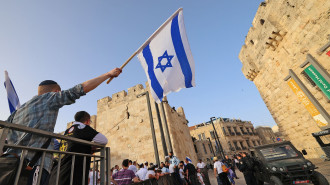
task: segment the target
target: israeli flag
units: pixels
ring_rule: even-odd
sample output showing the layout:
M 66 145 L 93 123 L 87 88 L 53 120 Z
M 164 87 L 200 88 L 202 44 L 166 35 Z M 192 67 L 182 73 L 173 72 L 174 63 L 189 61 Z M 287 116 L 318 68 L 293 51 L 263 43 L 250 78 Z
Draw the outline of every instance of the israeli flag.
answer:
M 185 30 L 183 18 L 182 9 L 179 9 L 179 12 L 162 28 L 160 32 L 155 35 L 152 39 L 138 54 L 138 58 L 147 76 L 152 96 L 158 104 L 161 102 L 163 97 L 172 92 L 177 92 L 184 88 L 195 87 L 195 67 L 194 62 L 188 41 Z
M 8 75 L 8 73 L 9 72 L 5 71 L 5 80 L 4 85 L 6 89 L 7 93 L 8 101 L 9 105 L 10 113 L 12 113 L 17 109 L 20 107 L 20 102 L 18 96 L 12 83 Z

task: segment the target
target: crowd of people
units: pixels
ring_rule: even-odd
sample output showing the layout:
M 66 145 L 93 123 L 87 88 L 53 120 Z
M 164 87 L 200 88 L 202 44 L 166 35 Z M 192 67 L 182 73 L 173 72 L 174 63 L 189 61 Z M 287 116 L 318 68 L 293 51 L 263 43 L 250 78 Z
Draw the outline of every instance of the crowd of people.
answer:
M 157 180 L 163 176 L 169 175 L 176 179 L 176 183 L 184 185 L 210 185 L 207 168 L 205 163 L 200 159 L 196 167 L 192 163 L 189 157 L 186 157 L 184 161 L 180 161 L 177 157 L 172 154 L 174 153 L 170 151 L 169 156 L 165 157 L 165 161 L 160 163 L 160 165 L 155 164 L 146 162 L 139 164 L 138 165 L 136 161 L 132 161 L 128 159 L 123 160 L 121 170 L 117 164 L 111 170 L 111 180 L 112 184 L 121 185 L 135 183 L 151 179 L 155 179 Z M 92 179 L 94 177 L 89 177 Z
M 65 105 L 73 104 L 78 99 L 94 89 L 105 80 L 112 77 L 117 77 L 121 72 L 120 68 L 116 68 L 100 76 L 77 85 L 70 89 L 62 91 L 60 87 L 55 81 L 47 80 L 40 83 L 38 89 L 38 95 L 23 105 L 9 117 L 8 122 L 13 122 L 17 124 L 35 128 L 47 131 L 53 131 L 58 113 L 59 109 Z M 207 166 L 201 159 L 195 167 L 187 156 L 182 162 L 171 151 L 163 163 L 162 161 L 159 165 L 147 162 L 139 164 L 135 161 L 127 159 L 123 160 L 121 169 L 117 164 L 111 171 L 111 180 L 112 184 L 123 185 L 153 179 L 157 180 L 161 177 L 167 175 L 173 176 L 181 185 L 210 185 Z M 27 178 L 28 180 L 22 184 L 32 185 L 36 183 L 40 171 L 43 171 L 40 182 L 41 185 L 51 185 L 56 183 L 57 171 L 60 171 L 60 180 L 59 185 L 63 185 L 70 184 L 72 166 L 74 169 L 73 180 L 73 185 L 79 185 L 83 182 L 98 185 L 100 175 L 97 169 L 90 169 L 91 157 L 76 156 L 74 167 L 72 164 L 72 155 L 66 155 L 58 156 L 62 159 L 60 166 L 53 159 L 52 155 L 47 153 L 44 158 L 43 169 L 40 169 L 41 164 L 41 160 L 34 160 L 38 155 L 30 151 L 26 157 L 30 162 L 31 170 Z M 257 184 L 253 172 L 253 160 L 245 153 L 241 153 L 230 159 L 227 155 L 223 161 L 214 156 L 214 174 L 217 178 L 219 185 L 234 185 L 237 178 L 235 171 L 236 168 L 243 172 L 247 185 L 253 185 Z M 59 143 L 55 143 L 54 149 L 54 141 L 47 138 L 15 131 L 11 131 L 8 135 L 7 139 L 9 144 L 13 144 L 18 143 L 24 146 L 44 148 L 53 150 L 58 149 L 62 151 L 90 154 L 94 152 L 91 146 L 70 142 L 63 140 Z M 108 141 L 106 137 L 89 126 L 91 123 L 90 115 L 84 111 L 78 111 L 74 117 L 75 121 L 70 128 L 65 131 L 65 135 L 105 145 Z M 12 153 L 21 154 L 21 150 L 15 149 L 8 149 L 7 153 Z M 82 174 L 86 174 L 84 179 L 82 179 Z M 32 160 L 34 164 L 31 164 Z

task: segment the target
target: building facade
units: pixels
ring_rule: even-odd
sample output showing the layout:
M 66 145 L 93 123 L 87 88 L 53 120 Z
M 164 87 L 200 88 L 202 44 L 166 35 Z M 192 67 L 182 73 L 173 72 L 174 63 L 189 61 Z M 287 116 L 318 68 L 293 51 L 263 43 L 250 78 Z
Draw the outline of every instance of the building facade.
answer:
M 145 88 L 140 84 L 128 89 L 128 92 L 122 91 L 112 95 L 112 97 L 106 97 L 98 100 L 97 108 L 96 129 L 101 132 L 107 137 L 109 141 L 107 145 L 110 147 L 111 155 L 111 162 L 112 166 L 121 164 L 123 159 L 130 159 L 141 163 L 145 161 L 156 163 L 154 148 L 155 146 L 153 140 L 150 121 L 149 117 L 149 113 L 146 95 L 138 96 L 143 93 L 147 92 L 149 88 Z M 165 160 L 166 150 L 168 152 L 173 151 L 175 156 L 182 160 L 187 156 L 191 158 L 195 165 L 197 162 L 197 156 L 195 152 L 193 142 L 189 132 L 188 122 L 186 118 L 182 107 L 177 108 L 176 110 L 169 105 L 165 97 L 163 106 L 167 124 L 166 126 L 162 111 L 161 104 L 156 104 L 150 94 L 151 114 L 152 112 L 157 148 L 160 162 Z M 170 142 L 166 136 L 166 127 L 168 127 L 170 138 Z M 164 133 L 165 142 L 162 142 L 162 133 Z M 158 109 L 160 113 L 158 118 L 158 113 Z
M 195 139 L 194 144 L 194 148 L 198 159 L 202 159 L 203 162 L 207 164 L 213 164 L 212 161 L 213 157 L 217 155 L 216 154 L 214 150 L 211 145 L 212 143 L 207 139 L 203 139 L 199 140 Z
M 198 140 L 206 140 L 210 138 L 212 146 L 217 155 L 217 157 L 222 149 L 225 155 L 231 155 L 235 154 L 239 152 L 248 152 L 248 149 L 252 147 L 261 145 L 261 141 L 254 128 L 252 123 L 248 121 L 242 121 L 238 119 L 220 118 L 215 119 L 217 120 L 213 120 L 214 126 L 220 141 L 220 144 L 217 143 L 216 138 L 212 124 L 208 122 L 203 123 L 190 127 L 190 134 Z
M 329 17 L 330 1 L 326 0 L 292 1 L 294 0 L 267 0 L 261 4 L 256 14 L 239 55 L 239 57 L 243 65 L 242 71 L 246 78 L 254 83 L 279 128 L 280 133 L 282 133 L 286 140 L 290 140 L 298 150 L 307 150 L 307 158 L 319 158 L 325 155 L 325 154 L 311 134 L 325 129 L 329 129 L 330 95 L 330 74 L 330 49 L 329 36 L 330 32 L 329 28 L 330 22 Z
M 264 145 L 266 144 L 270 144 L 275 143 L 281 141 L 279 138 L 278 140 L 275 134 L 272 129 L 273 128 L 267 127 L 256 127 L 256 129 L 255 129 L 260 139 L 262 144 Z

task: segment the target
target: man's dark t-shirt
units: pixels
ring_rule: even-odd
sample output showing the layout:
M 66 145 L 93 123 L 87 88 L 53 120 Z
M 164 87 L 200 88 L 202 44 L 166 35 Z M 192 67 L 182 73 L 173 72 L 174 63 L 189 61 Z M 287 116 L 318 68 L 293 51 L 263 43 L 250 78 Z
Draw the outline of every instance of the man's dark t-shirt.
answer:
M 188 169 L 188 174 L 189 176 L 194 175 L 198 174 L 197 173 L 196 169 L 194 165 L 190 163 L 188 163 L 185 167 L 184 169 L 185 173 Z
M 75 124 L 66 130 L 64 135 L 81 139 L 89 141 L 92 141 L 94 137 L 98 134 L 98 132 L 86 124 L 85 127 L 81 129 L 77 128 L 81 125 L 79 124 Z M 61 151 L 65 151 L 79 153 L 91 154 L 92 150 L 91 146 L 62 140 L 61 142 L 60 149 Z M 76 155 L 75 160 L 74 175 L 73 180 L 73 184 L 78 185 L 82 184 L 83 168 L 83 156 L 80 156 Z M 86 156 L 85 182 L 86 185 L 88 182 L 89 171 L 91 158 Z M 72 156 L 65 156 L 68 158 L 72 160 Z M 70 184 L 69 180 L 68 182 L 67 180 L 68 184 Z M 65 158 L 64 161 L 66 161 Z

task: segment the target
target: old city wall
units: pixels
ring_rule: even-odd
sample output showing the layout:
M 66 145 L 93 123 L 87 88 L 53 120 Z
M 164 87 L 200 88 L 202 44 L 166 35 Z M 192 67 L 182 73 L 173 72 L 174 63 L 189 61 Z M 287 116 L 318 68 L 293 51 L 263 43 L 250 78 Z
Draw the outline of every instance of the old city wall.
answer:
M 328 42 L 329 29 L 330 1 L 324 0 L 302 0 L 298 1 L 290 0 L 269 0 L 261 4 L 257 12 L 240 53 L 239 57 L 243 64 L 242 71 L 247 79 L 253 81 L 271 114 L 286 138 L 292 142 L 299 150 L 306 149 L 308 153 L 307 158 L 318 158 L 324 154 L 311 134 L 320 130 L 316 123 L 304 106 L 298 99 L 285 80 L 289 73 L 289 69 L 292 69 L 325 110 L 329 113 L 330 107 L 329 101 L 325 95 L 315 87 L 313 87 L 301 73 L 304 69 L 299 66 L 306 60 L 307 54 L 311 54 L 323 67 L 329 74 L 330 70 L 330 58 L 326 54 L 329 49 L 322 53 L 318 53 L 318 50 Z
M 114 166 L 116 164 L 120 165 L 123 159 L 128 158 L 132 160 L 136 160 L 140 163 L 146 161 L 156 163 L 155 157 L 153 141 L 152 137 L 149 117 L 146 96 L 142 96 L 138 98 L 136 96 L 146 91 L 141 84 L 128 88 L 128 92 L 122 91 L 112 95 L 112 97 L 108 97 L 98 100 L 97 113 L 97 130 L 105 134 L 109 141 L 107 146 L 110 146 L 111 150 L 111 165 Z M 193 150 L 193 143 L 186 123 L 187 123 L 182 108 L 182 113 L 173 110 L 166 102 L 164 105 L 172 143 L 174 152 L 182 161 L 185 156 L 190 156 L 195 162 L 197 157 Z M 161 138 L 160 131 L 154 100 L 150 97 L 152 112 L 160 161 L 164 161 L 164 153 Z

